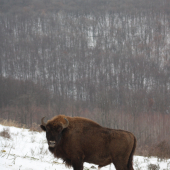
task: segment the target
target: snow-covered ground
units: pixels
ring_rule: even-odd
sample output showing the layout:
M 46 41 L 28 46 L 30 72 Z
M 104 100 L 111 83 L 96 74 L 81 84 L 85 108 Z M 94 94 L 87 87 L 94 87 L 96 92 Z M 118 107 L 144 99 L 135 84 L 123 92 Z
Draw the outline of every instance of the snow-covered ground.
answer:
M 11 137 L 7 138 L 0 136 L 0 170 L 50 170 L 68 170 L 62 162 L 62 160 L 56 159 L 53 156 L 48 150 L 45 134 L 44 132 L 38 133 L 40 132 L 34 132 L 27 129 L 23 129 L 14 127 L 9 127 L 0 125 L 0 135 L 2 131 L 7 130 Z M 161 170 L 170 170 L 170 159 L 168 160 L 158 161 L 158 159 L 153 157 L 153 158 L 142 157 L 140 156 L 135 156 L 134 159 L 134 166 L 135 170 L 146 170 L 148 169 L 148 165 L 152 164 L 159 165 L 160 169 Z M 84 170 L 93 170 L 98 168 L 96 167 L 98 166 L 86 163 L 84 165 Z M 115 170 L 114 165 L 108 165 L 110 166 L 103 167 L 101 170 Z

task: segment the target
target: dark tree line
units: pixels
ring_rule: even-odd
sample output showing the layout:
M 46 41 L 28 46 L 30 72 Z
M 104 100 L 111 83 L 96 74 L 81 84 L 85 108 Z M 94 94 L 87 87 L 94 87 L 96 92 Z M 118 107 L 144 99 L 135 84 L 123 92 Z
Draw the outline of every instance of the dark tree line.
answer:
M 32 124 L 33 121 L 39 122 L 39 117 L 45 114 L 48 118 L 58 114 L 62 114 L 83 116 L 91 118 L 106 126 L 114 128 L 121 128 L 133 131 L 142 142 L 146 144 L 148 141 L 153 141 L 162 135 L 164 139 L 170 133 L 167 126 L 169 120 L 170 106 L 170 30 L 169 1 L 152 0 L 148 1 L 138 0 L 118 0 L 108 0 L 78 1 L 74 0 L 64 1 L 54 0 L 46 1 L 34 0 L 30 1 L 18 0 L 0 0 L 0 72 L 1 80 L 0 98 L 1 118 L 13 118 L 27 124 Z M 148 127 L 149 121 L 152 126 Z M 159 120 L 159 124 L 155 123 Z
M 122 106 L 135 112 L 134 104 L 137 112 L 145 112 L 148 108 L 147 102 L 151 97 L 155 103 L 153 106 L 154 110 L 164 113 L 169 109 L 169 103 L 170 99 L 169 94 L 170 81 L 169 77 L 170 73 L 169 46 L 169 21 L 167 15 L 150 13 L 146 15 L 138 14 L 134 15 L 122 14 L 107 14 L 99 16 L 91 15 L 76 15 L 65 13 L 53 13 L 51 14 L 42 14 L 35 17 L 22 15 L 2 15 L 0 24 L 1 28 L 0 32 L 1 38 L 1 60 L 0 71 L 2 76 L 10 76 L 17 79 L 24 80 L 30 79 L 41 84 L 44 88 L 48 89 L 53 93 L 67 99 L 86 102 L 88 107 L 89 104 L 95 107 L 108 105 L 106 108 L 121 108 Z M 141 93 L 142 99 L 138 102 Z M 100 101 L 106 101 L 104 105 Z M 161 102 L 158 96 L 161 96 Z

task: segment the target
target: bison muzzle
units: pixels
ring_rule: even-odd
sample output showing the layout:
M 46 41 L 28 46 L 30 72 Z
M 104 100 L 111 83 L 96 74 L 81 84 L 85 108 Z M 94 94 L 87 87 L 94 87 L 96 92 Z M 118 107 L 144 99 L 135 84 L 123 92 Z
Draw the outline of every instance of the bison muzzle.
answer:
M 50 152 L 52 152 L 56 158 L 61 158 L 65 162 L 66 166 L 72 166 L 74 170 L 83 170 L 83 163 L 86 162 L 96 164 L 100 168 L 109 164 L 112 163 L 115 165 L 116 170 L 133 170 L 132 161 L 136 146 L 136 140 L 135 136 L 131 133 L 126 131 L 106 128 L 101 126 L 95 122 L 91 120 L 85 118 L 77 117 L 70 117 L 63 115 L 59 115 L 44 123 L 44 116 L 41 120 L 41 124 L 40 127 L 46 132 L 46 136 L 48 143 Z

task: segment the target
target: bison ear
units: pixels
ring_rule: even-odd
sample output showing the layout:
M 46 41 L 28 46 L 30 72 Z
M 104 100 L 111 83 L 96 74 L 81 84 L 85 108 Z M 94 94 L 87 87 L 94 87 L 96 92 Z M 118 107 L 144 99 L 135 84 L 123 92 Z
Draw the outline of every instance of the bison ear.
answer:
M 40 125 L 41 129 L 44 131 L 46 131 L 46 127 L 42 125 Z

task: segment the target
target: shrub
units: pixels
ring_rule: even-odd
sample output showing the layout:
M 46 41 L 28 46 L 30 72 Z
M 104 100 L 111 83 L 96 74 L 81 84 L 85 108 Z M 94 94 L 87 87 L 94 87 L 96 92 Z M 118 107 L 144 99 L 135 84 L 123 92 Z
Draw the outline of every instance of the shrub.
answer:
M 160 159 L 163 160 L 161 159 L 166 159 L 170 157 L 170 144 L 166 141 L 165 140 L 161 142 L 156 145 L 149 150 L 149 156 L 156 156 Z
M 160 166 L 158 165 L 153 164 L 149 164 L 148 166 L 148 170 L 159 170 L 160 168 Z
M 10 132 L 9 134 L 9 129 L 7 128 L 3 128 L 3 131 L 0 132 L 0 136 L 2 136 L 2 137 L 10 139 L 11 137 Z

